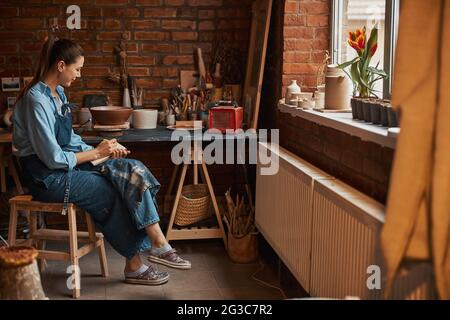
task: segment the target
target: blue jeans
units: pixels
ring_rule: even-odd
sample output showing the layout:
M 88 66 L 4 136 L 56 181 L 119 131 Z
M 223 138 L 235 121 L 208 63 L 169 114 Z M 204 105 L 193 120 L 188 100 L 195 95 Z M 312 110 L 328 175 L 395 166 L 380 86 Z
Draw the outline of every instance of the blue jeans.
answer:
M 80 169 L 74 169 L 72 173 L 69 202 L 73 203 L 90 214 L 98 227 L 103 233 L 106 239 L 118 253 L 127 258 L 131 258 L 139 252 L 151 249 L 151 243 L 145 231 L 146 226 L 159 222 L 155 195 L 159 187 L 159 183 L 146 183 L 139 200 L 130 203 L 125 190 L 129 190 L 124 185 L 127 181 L 112 181 L 106 176 L 95 170 L 87 171 Z M 30 185 L 30 192 L 38 201 L 53 202 L 62 202 L 64 198 L 64 192 L 67 176 L 67 172 L 56 170 L 46 187 Z M 145 166 L 137 160 L 127 159 L 117 159 L 112 161 L 120 161 L 120 163 L 139 167 L 141 172 L 143 167 L 149 172 Z

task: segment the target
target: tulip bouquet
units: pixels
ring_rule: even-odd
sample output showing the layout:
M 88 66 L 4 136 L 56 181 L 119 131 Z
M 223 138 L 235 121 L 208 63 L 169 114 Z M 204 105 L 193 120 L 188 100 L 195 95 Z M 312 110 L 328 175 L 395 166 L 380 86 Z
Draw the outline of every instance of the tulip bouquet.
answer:
M 366 26 L 362 29 L 358 29 L 354 32 L 349 32 L 348 44 L 357 52 L 357 57 L 356 57 L 350 61 L 340 64 L 338 67 L 344 70 L 353 82 L 355 90 L 358 92 L 360 97 L 366 98 L 372 95 L 376 96 L 374 88 L 375 82 L 388 77 L 384 70 L 378 69 L 379 61 L 374 68 L 370 63 L 377 49 L 378 29 L 375 25 L 371 31 L 368 41 L 366 35 Z M 345 69 L 350 66 L 350 74 Z

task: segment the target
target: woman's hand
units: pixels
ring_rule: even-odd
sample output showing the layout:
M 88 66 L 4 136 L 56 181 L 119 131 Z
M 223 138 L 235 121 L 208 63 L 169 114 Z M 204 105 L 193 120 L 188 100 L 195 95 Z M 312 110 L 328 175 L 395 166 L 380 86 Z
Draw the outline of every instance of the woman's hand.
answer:
M 111 158 L 123 158 L 130 154 L 130 151 L 126 149 L 115 149 L 112 151 Z
M 105 139 L 95 148 L 97 152 L 98 158 L 102 158 L 105 157 L 110 156 L 116 147 L 117 143 L 117 140 L 115 139 L 109 140 Z

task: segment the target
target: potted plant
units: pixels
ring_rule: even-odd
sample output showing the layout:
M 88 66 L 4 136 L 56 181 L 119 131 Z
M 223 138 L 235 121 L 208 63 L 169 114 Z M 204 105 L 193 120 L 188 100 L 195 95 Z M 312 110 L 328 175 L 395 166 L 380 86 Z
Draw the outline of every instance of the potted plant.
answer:
M 367 39 L 365 25 L 362 29 L 358 29 L 354 32 L 349 32 L 348 44 L 356 51 L 357 56 L 351 60 L 341 64 L 337 67 L 343 69 L 352 81 L 354 88 L 354 94 L 351 103 L 353 116 L 363 121 L 364 117 L 367 121 L 367 115 L 371 114 L 370 109 L 364 111 L 363 108 L 369 108 L 370 103 L 362 103 L 362 101 L 372 97 L 378 98 L 374 87 L 376 82 L 383 79 L 386 79 L 388 76 L 384 70 L 378 68 L 379 62 L 374 66 L 371 65 L 371 61 L 377 49 L 378 33 L 377 24 L 371 30 L 369 38 Z M 345 69 L 349 67 L 349 72 Z

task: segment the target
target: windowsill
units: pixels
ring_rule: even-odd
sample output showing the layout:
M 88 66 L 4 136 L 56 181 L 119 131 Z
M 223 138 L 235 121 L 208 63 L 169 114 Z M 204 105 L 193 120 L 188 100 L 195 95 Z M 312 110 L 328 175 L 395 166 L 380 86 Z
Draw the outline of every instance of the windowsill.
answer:
M 296 116 L 323 126 L 329 127 L 360 138 L 364 141 L 369 141 L 380 145 L 384 147 L 395 149 L 397 136 L 400 130 L 399 128 L 391 128 L 383 127 L 358 120 L 352 120 L 352 113 L 325 113 L 313 110 L 300 109 L 284 103 L 284 98 L 278 103 L 278 108 L 280 112 L 288 113 L 295 117 Z

